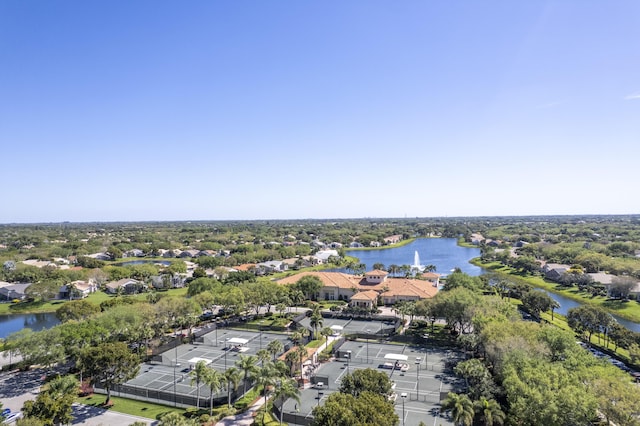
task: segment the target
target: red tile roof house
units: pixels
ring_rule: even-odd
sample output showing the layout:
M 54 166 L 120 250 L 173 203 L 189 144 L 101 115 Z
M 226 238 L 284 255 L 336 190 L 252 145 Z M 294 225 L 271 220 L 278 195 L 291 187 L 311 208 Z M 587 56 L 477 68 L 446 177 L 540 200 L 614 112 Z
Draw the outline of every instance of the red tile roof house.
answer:
M 373 291 L 382 298 L 384 304 L 390 305 L 400 301 L 427 299 L 435 296 L 438 291 L 437 285 L 439 274 L 429 274 L 429 280 L 400 278 L 391 278 L 386 271 L 374 270 L 366 273 L 365 277 L 336 272 L 304 272 L 281 279 L 277 283 L 288 285 L 293 284 L 305 276 L 317 276 L 324 285 L 319 293 L 319 300 L 341 300 L 352 301 L 355 296 L 355 302 L 366 303 L 366 300 L 371 300 L 372 292 L 360 296 L 361 292 Z

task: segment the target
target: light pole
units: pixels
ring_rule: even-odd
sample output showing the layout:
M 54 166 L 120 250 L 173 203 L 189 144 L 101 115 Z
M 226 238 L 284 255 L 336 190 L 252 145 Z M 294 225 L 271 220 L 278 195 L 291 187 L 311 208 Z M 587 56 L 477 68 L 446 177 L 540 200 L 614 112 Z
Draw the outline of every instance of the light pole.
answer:
M 228 342 L 229 338 L 226 338 L 224 342 L 225 345 L 224 350 L 224 357 L 225 373 L 227 369 L 227 358 L 228 346 Z M 222 343 L 222 342 L 223 341 L 219 342 Z
M 263 325 L 264 321 L 260 321 L 259 324 L 260 334 L 259 338 L 260 342 L 260 349 L 262 349 L 262 341 Z
M 425 354 L 426 370 L 428 370 L 428 348 L 426 347 L 426 343 L 429 337 L 429 334 L 424 334 L 423 337 L 425 340 Z
M 347 351 L 346 355 L 347 361 L 347 373 L 349 373 L 349 364 L 351 357 L 351 351 L 349 351 L 351 350 Z
M 416 359 L 415 363 L 417 367 L 416 372 L 416 376 L 417 394 L 417 398 L 419 401 L 419 374 L 421 361 L 421 357 L 416 357 Z
M 319 407 L 321 398 L 322 397 L 324 393 L 322 391 L 318 391 L 318 400 L 317 404 Z
M 401 393 L 402 402 L 402 406 L 403 410 L 402 409 L 403 417 L 402 422 L 403 426 L 405 426 L 405 400 L 407 396 L 407 393 L 403 392 L 404 393 Z
M 216 318 L 215 325 L 215 332 L 216 348 L 218 345 L 218 322 Z
M 369 352 L 369 329 L 365 330 L 366 336 L 366 361 L 368 365 L 369 358 L 368 354 Z

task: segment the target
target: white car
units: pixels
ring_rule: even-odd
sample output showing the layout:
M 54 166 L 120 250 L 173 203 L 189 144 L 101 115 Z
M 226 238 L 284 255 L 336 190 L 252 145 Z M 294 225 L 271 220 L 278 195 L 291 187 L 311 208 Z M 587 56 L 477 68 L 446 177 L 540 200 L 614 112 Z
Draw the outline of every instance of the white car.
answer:
M 12 412 L 14 413 L 9 413 L 4 419 L 4 423 L 6 424 L 10 424 L 15 422 L 19 419 L 23 417 L 23 413 L 21 412 Z

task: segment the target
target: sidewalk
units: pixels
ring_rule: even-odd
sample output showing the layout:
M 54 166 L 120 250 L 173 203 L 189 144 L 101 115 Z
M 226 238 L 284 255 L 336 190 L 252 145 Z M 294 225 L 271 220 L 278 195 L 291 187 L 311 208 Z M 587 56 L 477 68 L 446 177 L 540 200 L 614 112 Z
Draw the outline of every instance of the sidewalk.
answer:
M 264 399 L 265 398 L 261 397 L 245 411 L 239 414 L 232 416 L 226 417 L 219 421 L 215 426 L 232 426 L 236 425 L 249 426 L 253 424 L 257 413 L 262 407 L 264 404 Z

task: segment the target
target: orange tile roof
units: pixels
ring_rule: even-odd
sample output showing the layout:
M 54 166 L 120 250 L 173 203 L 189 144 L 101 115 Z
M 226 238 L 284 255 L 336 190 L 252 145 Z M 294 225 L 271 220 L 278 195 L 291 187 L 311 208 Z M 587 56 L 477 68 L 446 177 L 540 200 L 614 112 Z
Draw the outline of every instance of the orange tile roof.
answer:
M 362 291 L 355 294 L 351 297 L 351 301 L 352 300 L 376 301 L 379 293 L 373 290 L 365 290 L 367 291 Z
M 295 284 L 297 281 L 306 276 L 316 276 L 321 280 L 326 287 L 335 287 L 347 289 L 355 287 L 357 288 L 359 281 L 363 278 L 352 275 L 336 272 L 331 272 L 314 271 L 310 272 L 302 272 L 282 279 L 277 282 L 280 284 Z
M 369 284 L 364 277 L 335 272 L 327 272 L 316 271 L 312 272 L 303 272 L 282 279 L 277 282 L 280 284 L 293 284 L 305 276 L 316 276 L 322 281 L 325 287 L 336 287 L 346 289 L 356 288 L 363 292 L 368 290 L 372 290 L 390 295 L 408 295 L 412 296 L 416 295 L 421 298 L 429 298 L 433 297 L 437 294 L 438 290 L 431 281 L 417 279 L 399 278 L 389 278 L 379 283 Z
M 382 275 L 383 276 L 387 276 L 388 274 L 388 272 L 387 271 L 379 270 L 373 270 L 364 274 L 366 275 L 364 276 L 378 276 Z
M 253 268 L 255 268 L 256 264 L 252 263 L 248 263 L 250 264 L 244 264 L 236 266 L 233 268 L 239 271 L 248 271 Z

